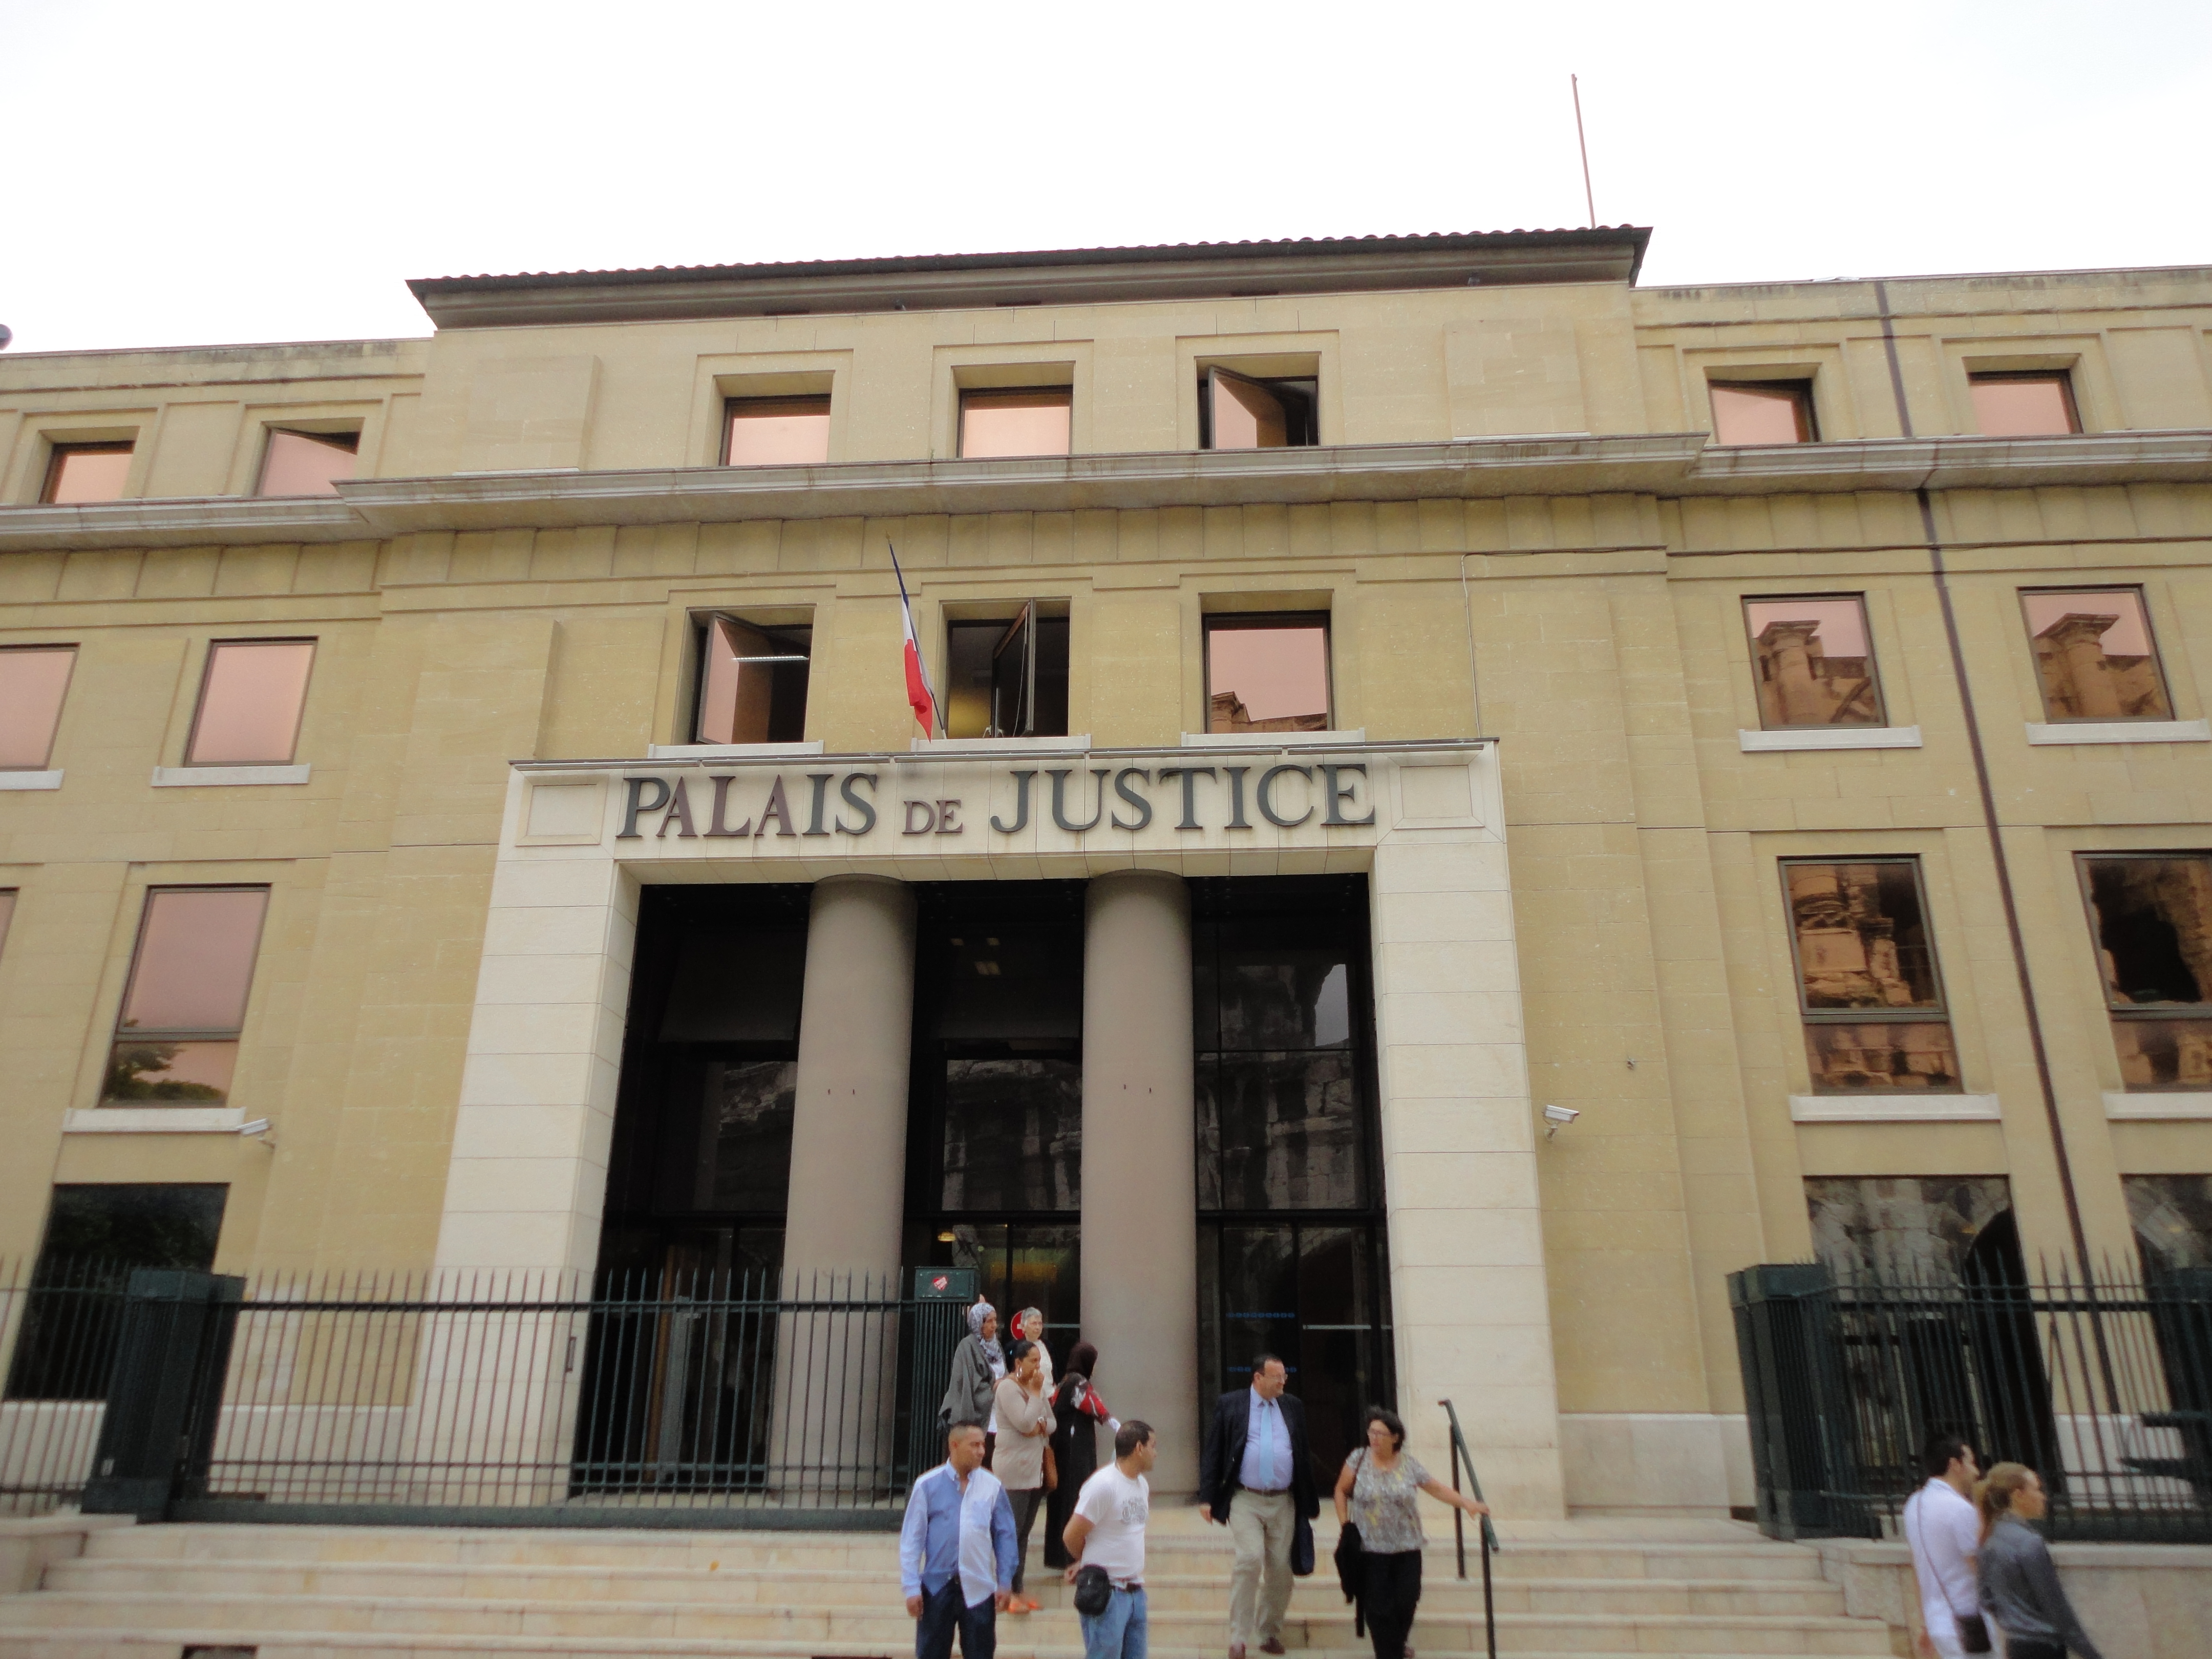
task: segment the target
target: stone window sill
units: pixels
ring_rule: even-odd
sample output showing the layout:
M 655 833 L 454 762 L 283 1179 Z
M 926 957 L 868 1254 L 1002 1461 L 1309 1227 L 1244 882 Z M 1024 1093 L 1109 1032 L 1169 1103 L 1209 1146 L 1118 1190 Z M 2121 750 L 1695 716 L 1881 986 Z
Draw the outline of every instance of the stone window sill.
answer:
M 1739 730 L 1739 745 L 1742 753 L 1878 749 L 1917 749 L 1923 746 L 1920 727 L 1913 726 L 1882 727 L 1851 726 Z
M 64 1133 L 239 1133 L 246 1121 L 244 1109 L 236 1107 L 110 1107 L 68 1110 L 64 1117 Z
M 1908 1091 L 1847 1095 L 1790 1095 L 1790 1118 L 1796 1122 L 1836 1122 L 1998 1121 L 2002 1115 L 1998 1095 Z
M 289 765 L 155 767 L 152 775 L 152 787 L 168 787 L 220 786 L 224 787 L 305 784 L 308 781 L 312 767 L 307 763 Z
M 1304 732 L 1261 732 L 1214 733 L 1181 733 L 1181 746 L 1230 750 L 1273 750 L 1305 746 L 1337 747 L 1364 744 L 1367 739 L 1364 727 Z
M 945 738 L 911 738 L 908 750 L 915 754 L 1061 752 L 1087 752 L 1092 745 L 1090 733 L 1058 736 Z
M 0 791 L 58 790 L 62 785 L 64 772 L 60 769 L 38 771 L 0 771 Z
M 811 757 L 824 753 L 824 744 L 819 740 L 801 742 L 730 744 L 648 744 L 648 760 L 692 760 L 743 759 Z
M 2183 720 L 2130 720 L 2106 722 L 2027 723 L 2025 728 L 2028 743 L 2036 745 L 2061 745 L 2099 744 L 2212 742 L 2212 721 L 2200 719 Z
M 2172 1091 L 2105 1091 L 2102 1097 L 2108 1120 L 2212 1120 L 2212 1092 Z

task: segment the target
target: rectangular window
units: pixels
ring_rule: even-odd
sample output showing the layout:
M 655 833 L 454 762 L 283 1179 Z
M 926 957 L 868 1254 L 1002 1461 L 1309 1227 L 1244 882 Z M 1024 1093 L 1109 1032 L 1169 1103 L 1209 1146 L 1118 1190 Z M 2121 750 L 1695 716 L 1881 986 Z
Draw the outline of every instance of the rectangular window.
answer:
M 1709 387 L 1714 424 L 1714 442 L 1724 446 L 1768 446 L 1813 442 L 1818 440 L 1811 381 L 1763 380 L 1745 382 L 1711 382 Z
M 2022 591 L 2021 597 L 2043 693 L 2046 716 L 2050 722 L 2172 719 L 2172 709 L 2140 587 Z
M 1004 458 L 1066 455 L 1071 452 L 1072 389 L 1065 386 L 1015 390 L 964 390 L 960 392 L 958 453 L 962 458 Z
M 829 395 L 774 398 L 739 398 L 726 400 L 724 465 L 734 466 L 821 464 L 829 461 L 830 398 Z
M 1068 735 L 1070 623 L 1066 601 L 1034 600 L 1026 602 L 1011 618 L 952 621 L 947 624 L 947 666 L 944 718 L 946 736 L 962 738 Z
M 1847 862 L 1782 860 L 1813 1089 L 1816 1094 L 1908 1091 L 1959 1091 L 1963 1085 L 1928 926 L 1917 858 L 1911 857 Z
M 13 913 L 19 890 L 0 888 L 0 953 L 3 953 Z
M 0 769 L 40 771 L 47 769 L 76 649 L 71 646 L 0 648 Z
M 811 625 L 765 627 L 734 617 L 718 615 L 705 618 L 700 632 L 701 673 L 694 741 L 714 745 L 803 741 L 811 662 Z
M 266 887 L 152 889 L 148 893 L 101 1103 L 221 1105 L 228 1099 L 269 890 Z
M 1970 394 L 1981 434 L 1995 436 L 2068 434 L 2081 432 L 2081 427 L 2067 371 L 1969 374 Z
M 1213 367 L 1202 373 L 1200 384 L 1200 447 L 1223 450 L 1315 446 L 1318 441 L 1316 379 L 1258 380 Z
M 52 504 L 97 503 L 120 499 L 127 480 L 135 445 L 127 441 L 54 445 L 40 500 Z
M 337 483 L 354 477 L 360 441 L 359 432 L 314 433 L 271 428 L 256 492 L 260 496 L 293 496 L 336 494 Z
M 2124 1087 L 2129 1091 L 2212 1091 L 2212 854 L 2085 854 L 2078 859 Z
M 1205 618 L 1206 731 L 1213 733 L 1322 731 L 1331 729 L 1329 620 L 1328 612 L 1212 615 Z
M 2146 1270 L 2150 1273 L 2212 1270 L 2212 1176 L 2200 1174 L 2123 1175 L 2122 1182 L 2134 1233 Z
M 211 642 L 193 727 L 186 749 L 185 763 L 196 765 L 289 764 L 295 757 L 315 641 L 311 640 L 252 641 Z
M 1881 726 L 1887 725 L 1862 596 L 1831 595 L 1799 599 L 1746 599 L 1744 609 L 1752 645 L 1762 726 L 1767 729 L 1828 726 Z

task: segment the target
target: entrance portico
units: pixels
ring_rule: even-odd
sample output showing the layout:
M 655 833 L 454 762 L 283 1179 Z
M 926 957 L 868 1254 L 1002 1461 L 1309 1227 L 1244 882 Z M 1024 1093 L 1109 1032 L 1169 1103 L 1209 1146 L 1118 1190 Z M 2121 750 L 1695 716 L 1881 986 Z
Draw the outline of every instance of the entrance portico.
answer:
M 926 882 L 1088 879 L 1083 1127 L 1084 1325 L 1116 1368 L 1115 1409 L 1154 1421 L 1169 1443 L 1162 1490 L 1194 1484 L 1196 1264 L 1188 878 L 1361 872 L 1367 877 L 1393 1343 L 1401 1401 L 1456 1399 L 1488 1487 L 1524 1515 L 1561 1512 L 1557 1407 L 1496 748 L 1479 742 L 1369 743 L 1322 740 L 1133 750 L 932 745 L 915 755 L 716 754 L 642 763 L 517 763 L 512 773 L 439 1244 L 440 1266 L 589 1270 L 597 1263 L 641 887 L 658 884 L 813 883 L 785 1265 L 883 1272 L 896 1267 L 912 982 L 911 884 Z

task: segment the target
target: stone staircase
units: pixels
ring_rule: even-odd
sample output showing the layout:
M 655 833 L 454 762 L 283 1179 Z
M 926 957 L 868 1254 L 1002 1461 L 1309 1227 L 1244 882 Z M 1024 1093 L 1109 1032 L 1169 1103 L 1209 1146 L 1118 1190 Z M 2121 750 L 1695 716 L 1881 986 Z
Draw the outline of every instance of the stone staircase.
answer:
M 258 1659 L 450 1659 L 459 1655 L 630 1659 L 637 1656 L 758 1656 L 760 1659 L 899 1659 L 912 1653 L 913 1631 L 897 1594 L 896 1538 L 884 1534 L 538 1531 L 204 1525 L 125 1528 L 92 1533 L 81 1556 L 51 1562 L 37 1590 L 0 1597 L 0 1659 L 176 1659 L 197 1648 L 249 1651 Z M 1494 1567 L 1499 1653 L 1523 1659 L 1615 1653 L 1664 1654 L 1680 1658 L 1902 1654 L 1883 1622 L 1844 1616 L 1842 1590 L 1823 1580 L 1814 1551 L 1772 1542 L 1733 1522 L 1686 1521 L 1537 1522 L 1508 1528 Z M 1181 1511 L 1156 1520 L 1148 1557 L 1152 1653 L 1159 1659 L 1223 1659 L 1230 1553 L 1226 1534 Z M 1457 1582 L 1447 1528 L 1431 1522 L 1447 1541 L 1431 1549 L 1414 1645 L 1421 1655 L 1480 1656 L 1485 1643 L 1479 1561 Z M 1284 1640 L 1295 1653 L 1330 1659 L 1369 1656 L 1329 1570 L 1334 1522 L 1323 1517 L 1321 1572 L 1299 1584 Z M 1066 1589 L 1031 1556 L 1030 1588 L 1045 1610 L 999 1620 L 1003 1659 L 1080 1659 L 1081 1640 Z

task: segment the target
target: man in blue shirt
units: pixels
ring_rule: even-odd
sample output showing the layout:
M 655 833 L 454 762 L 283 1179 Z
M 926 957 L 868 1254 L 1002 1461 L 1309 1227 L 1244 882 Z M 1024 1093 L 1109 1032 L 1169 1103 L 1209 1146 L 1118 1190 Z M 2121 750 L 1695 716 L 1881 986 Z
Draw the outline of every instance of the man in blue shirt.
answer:
M 1229 1526 L 1235 1551 L 1231 1599 L 1231 1659 L 1247 1659 L 1248 1644 L 1271 1656 L 1285 1653 L 1280 1634 L 1292 1589 L 1291 1548 L 1299 1521 L 1310 1522 L 1319 1510 L 1301 1401 L 1285 1393 L 1287 1370 L 1279 1357 L 1263 1353 L 1254 1359 L 1250 1388 L 1219 1396 L 1201 1457 L 1199 1492 L 1201 1518 Z
M 918 1478 L 909 1496 L 901 1536 L 902 1582 L 908 1614 L 917 1620 L 916 1659 L 950 1659 L 956 1630 L 964 1659 L 994 1659 L 996 1613 L 1007 1607 L 1017 1556 L 1015 1524 L 1009 1498 L 994 1476 L 982 1467 L 986 1437 L 981 1424 L 965 1419 L 953 1425 L 948 1433 L 948 1461 Z

